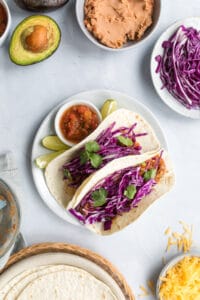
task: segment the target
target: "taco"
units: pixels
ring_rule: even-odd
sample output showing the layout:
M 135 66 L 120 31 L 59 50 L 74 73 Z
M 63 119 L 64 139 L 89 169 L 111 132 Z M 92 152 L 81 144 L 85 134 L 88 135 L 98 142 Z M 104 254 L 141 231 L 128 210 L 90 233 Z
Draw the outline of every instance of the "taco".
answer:
M 83 184 L 79 188 L 67 208 L 71 214 L 89 229 L 101 235 L 109 235 L 122 229 L 134 221 L 154 202 L 170 190 L 175 182 L 174 174 L 171 162 L 167 153 L 163 151 L 156 154 L 124 157 L 111 162 L 105 167 L 98 171 Z
M 110 162 L 121 157 L 132 155 L 139 155 L 148 152 L 154 152 L 160 150 L 160 144 L 151 127 L 141 116 L 134 112 L 124 109 L 120 109 L 107 117 L 94 132 L 81 142 L 69 150 L 68 150 L 50 162 L 45 171 L 45 177 L 47 185 L 51 193 L 54 197 L 62 206 L 66 207 L 71 200 L 77 189 L 87 178 L 98 170 L 106 166 Z

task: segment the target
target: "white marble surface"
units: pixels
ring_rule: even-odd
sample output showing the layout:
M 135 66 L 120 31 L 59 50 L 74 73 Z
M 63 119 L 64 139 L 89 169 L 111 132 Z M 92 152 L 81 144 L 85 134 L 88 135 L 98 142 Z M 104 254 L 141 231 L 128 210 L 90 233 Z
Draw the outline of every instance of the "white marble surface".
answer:
M 199 192 L 200 142 L 200 122 L 184 118 L 173 112 L 160 100 L 154 91 L 150 77 L 149 65 L 151 52 L 156 39 L 165 28 L 178 19 L 190 16 L 198 16 L 200 8 L 199 0 L 193 0 L 189 2 L 185 0 L 163 0 L 163 8 L 159 27 L 150 39 L 142 46 L 128 52 L 114 54 L 98 49 L 87 40 L 78 27 L 75 17 L 73 0 L 62 9 L 49 14 L 60 23 L 62 31 L 62 41 L 59 49 L 51 58 L 39 64 L 27 67 L 19 67 L 10 62 L 8 55 L 8 43 L 0 51 L 0 154 L 6 150 L 14 150 L 18 165 L 21 170 L 22 184 L 24 192 L 24 197 L 21 201 L 23 218 L 22 223 L 22 231 L 26 238 L 28 244 L 47 241 L 59 241 L 77 244 L 93 250 L 103 255 L 114 263 L 126 277 L 137 297 L 140 284 L 144 284 L 149 278 L 156 277 L 162 265 L 161 261 L 166 245 L 166 239 L 163 235 L 164 229 L 169 225 L 178 230 L 179 219 L 194 224 L 194 239 L 198 244 L 200 232 L 200 220 L 199 216 L 200 206 Z M 138 99 L 152 109 L 159 120 L 167 136 L 171 155 L 175 166 L 177 181 L 175 189 L 160 201 L 155 204 L 141 219 L 118 234 L 105 238 L 96 236 L 86 230 L 67 224 L 52 213 L 42 202 L 33 184 L 30 169 L 30 156 L 33 137 L 40 123 L 50 109 L 71 94 L 94 88 L 104 88 L 115 89 L 129 94 Z M 13 27 L 24 17 L 30 14 L 16 7 L 12 0 L 9 0 L 13 21 Z

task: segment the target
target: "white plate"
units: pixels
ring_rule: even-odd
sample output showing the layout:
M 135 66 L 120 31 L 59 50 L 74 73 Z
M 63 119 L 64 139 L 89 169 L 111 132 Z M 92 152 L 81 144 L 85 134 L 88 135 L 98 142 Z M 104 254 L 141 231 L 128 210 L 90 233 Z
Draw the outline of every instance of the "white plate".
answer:
M 74 254 L 64 253 L 48 253 L 35 255 L 28 258 L 23 259 L 23 260 L 15 264 L 6 271 L 0 276 L 0 289 L 4 287 L 6 283 L 7 283 L 13 278 L 19 274 L 25 271 L 41 266 L 56 265 L 60 264 L 64 265 L 68 265 L 80 268 L 88 272 L 104 283 L 109 287 L 116 297 L 118 299 L 122 300 L 126 300 L 124 295 L 122 291 L 116 281 L 104 270 L 98 265 L 90 260 Z
M 149 109 L 139 102 L 128 96 L 124 94 L 114 91 L 108 90 L 94 90 L 90 91 L 84 92 L 70 97 L 53 109 L 47 116 L 42 123 L 38 130 L 33 143 L 32 152 L 32 172 L 35 185 L 41 197 L 48 207 L 57 215 L 66 221 L 76 225 L 80 225 L 81 224 L 62 207 L 57 202 L 50 193 L 45 182 L 44 173 L 35 165 L 34 160 L 39 156 L 44 154 L 49 151 L 41 146 L 41 141 L 45 136 L 55 134 L 54 127 L 54 120 L 56 113 L 61 105 L 66 102 L 78 99 L 82 99 L 88 101 L 90 101 L 100 108 L 106 99 L 110 98 L 114 98 L 118 101 L 119 107 L 123 107 L 134 111 L 138 113 L 144 117 L 150 124 L 154 130 L 160 142 L 161 146 L 165 149 L 167 149 L 167 143 L 165 137 L 159 124 L 157 120 L 154 116 Z
M 163 84 L 162 83 L 159 73 L 157 75 L 155 71 L 157 67 L 157 63 L 154 58 L 158 55 L 163 55 L 163 52 L 162 43 L 170 38 L 175 31 L 182 25 L 186 26 L 187 27 L 193 27 L 197 29 L 198 30 L 200 30 L 200 18 L 198 17 L 191 17 L 193 18 L 189 18 L 182 20 L 181 20 L 175 23 L 166 30 L 160 37 L 156 43 L 153 50 L 151 58 L 151 75 L 154 86 L 158 94 L 163 101 L 173 110 L 182 115 L 195 119 L 199 119 L 200 117 L 200 109 L 198 110 L 191 109 L 191 110 L 188 109 L 181 104 L 170 94 L 166 88 L 162 89 L 161 88 Z

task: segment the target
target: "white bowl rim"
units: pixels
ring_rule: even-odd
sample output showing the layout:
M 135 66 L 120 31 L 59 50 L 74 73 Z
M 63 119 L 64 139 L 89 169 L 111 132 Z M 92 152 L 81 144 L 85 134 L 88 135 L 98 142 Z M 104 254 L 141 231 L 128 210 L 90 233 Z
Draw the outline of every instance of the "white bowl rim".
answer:
M 174 22 L 165 29 L 161 34 L 157 40 L 154 46 L 151 54 L 150 65 L 150 71 L 153 84 L 154 87 L 156 92 L 162 101 L 171 109 L 177 113 L 185 117 L 193 119 L 199 119 L 200 117 L 200 109 L 192 109 L 190 110 L 180 103 L 167 91 L 167 92 L 174 101 L 174 104 L 170 103 L 172 102 L 165 99 L 167 98 L 163 96 L 165 95 L 161 95 L 161 88 L 160 86 L 159 88 L 155 82 L 155 77 L 160 75 L 156 74 L 154 69 L 153 68 L 153 63 L 156 55 L 160 55 L 156 51 L 157 48 L 161 43 L 164 39 L 167 39 L 167 34 L 169 38 L 173 33 L 174 32 L 171 33 L 172 29 L 173 30 L 175 31 L 178 27 L 179 26 L 184 25 L 184 23 L 192 20 L 198 20 L 200 24 L 200 17 L 196 16 L 195 17 L 191 16 L 183 19 L 180 19 Z M 170 32 L 170 35 L 168 33 Z
M 61 141 L 67 145 L 72 147 L 76 145 L 78 143 L 73 143 L 68 140 L 63 136 L 59 127 L 59 124 L 60 118 L 64 111 L 71 107 L 75 105 L 85 105 L 91 108 L 97 115 L 100 123 L 101 123 L 102 119 L 102 117 L 100 111 L 92 102 L 82 99 L 79 99 L 64 103 L 58 110 L 55 117 L 54 123 L 54 127 L 57 135 L 61 140 Z
M 200 248 L 196 249 L 197 248 L 194 248 L 189 251 L 190 252 L 179 254 L 173 257 L 162 269 L 157 280 L 156 287 L 156 298 L 159 300 L 160 300 L 159 296 L 159 292 L 161 284 L 161 282 L 160 277 L 164 277 L 167 271 L 174 266 L 184 258 L 187 257 L 200 257 Z
M 159 6 L 160 6 L 157 20 L 156 21 L 154 25 L 154 23 L 148 28 L 151 29 L 151 26 L 154 26 L 152 30 L 148 33 L 148 35 L 138 41 L 137 41 L 129 46 L 129 45 L 125 47 L 119 48 L 113 48 L 106 46 L 102 44 L 94 37 L 88 32 L 87 28 L 84 28 L 80 19 L 80 16 L 78 8 L 78 4 L 79 0 L 76 0 L 75 7 L 75 9 L 77 21 L 81 30 L 88 39 L 95 45 L 104 50 L 110 51 L 113 52 L 118 52 L 127 51 L 135 48 L 141 45 L 145 42 L 151 37 L 154 32 L 158 27 L 160 20 L 162 9 L 163 5 L 162 0 L 158 0 L 159 2 Z
M 4 43 L 4 39 L 5 39 L 9 32 L 11 25 L 11 15 L 9 7 L 6 1 L 4 0 L 0 0 L 0 4 L 2 4 L 6 11 L 7 15 L 7 23 L 6 28 L 4 32 L 0 38 L 0 42 L 2 42 L 3 41 Z

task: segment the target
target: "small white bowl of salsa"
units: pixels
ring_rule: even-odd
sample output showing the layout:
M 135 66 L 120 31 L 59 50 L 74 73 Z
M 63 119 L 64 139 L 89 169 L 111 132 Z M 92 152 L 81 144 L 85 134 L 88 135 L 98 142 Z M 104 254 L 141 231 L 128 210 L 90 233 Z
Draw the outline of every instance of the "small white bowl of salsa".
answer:
M 11 26 L 11 15 L 10 10 L 5 0 L 0 0 L 0 48 L 3 45 L 9 34 L 9 33 Z
M 70 146 L 74 146 L 83 140 L 95 130 L 99 125 L 102 120 L 101 114 L 99 110 L 95 105 L 90 102 L 82 100 L 77 100 L 68 102 L 62 106 L 61 106 L 56 115 L 55 120 L 55 130 L 57 135 L 61 140 L 64 143 Z

